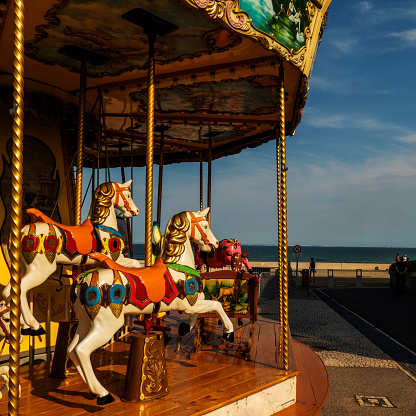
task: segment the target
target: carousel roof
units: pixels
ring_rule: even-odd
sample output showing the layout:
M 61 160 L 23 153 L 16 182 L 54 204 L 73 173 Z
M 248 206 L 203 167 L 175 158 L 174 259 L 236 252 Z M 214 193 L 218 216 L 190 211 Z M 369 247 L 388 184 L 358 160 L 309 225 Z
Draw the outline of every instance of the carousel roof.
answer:
M 285 109 L 287 133 L 292 135 L 300 119 L 307 95 L 308 80 L 330 0 L 242 0 L 238 1 L 214 0 L 75 0 L 43 0 L 27 3 L 25 13 L 25 78 L 31 92 L 46 92 L 62 99 L 63 90 L 74 98 L 79 90 L 80 60 L 65 52 L 67 48 L 86 50 L 87 74 L 87 99 L 91 109 L 101 93 L 101 113 L 104 126 L 102 130 L 110 165 L 120 165 L 120 149 L 126 156 L 123 163 L 129 164 L 132 150 L 134 166 L 145 165 L 147 96 L 148 37 L 140 26 L 131 22 L 127 13 L 138 7 L 176 26 L 165 25 L 156 37 L 155 48 L 156 69 L 155 120 L 158 127 L 155 132 L 155 153 L 159 151 L 162 134 L 164 138 L 164 163 L 200 160 L 200 154 L 205 155 L 211 138 L 213 159 L 238 152 L 247 147 L 255 147 L 275 137 L 274 129 L 278 121 L 279 69 L 282 62 L 284 67 L 286 97 Z M 13 9 L 11 0 L 0 0 L 0 74 L 11 74 L 13 70 Z M 85 155 L 93 161 L 98 155 L 97 134 L 86 136 Z M 77 131 L 76 126 L 67 125 L 69 134 Z

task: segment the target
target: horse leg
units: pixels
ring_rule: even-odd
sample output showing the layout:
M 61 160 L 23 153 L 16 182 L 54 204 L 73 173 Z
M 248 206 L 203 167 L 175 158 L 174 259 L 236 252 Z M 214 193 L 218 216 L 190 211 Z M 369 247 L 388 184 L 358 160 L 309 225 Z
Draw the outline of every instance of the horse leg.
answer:
M 101 384 L 96 377 L 93 370 L 90 356 L 92 352 L 103 345 L 111 339 L 111 338 L 124 323 L 124 314 L 122 313 L 118 319 L 116 319 L 110 309 L 102 308 L 92 323 L 92 325 L 88 333 L 73 349 L 79 361 L 81 367 L 86 379 L 90 391 L 97 396 L 97 404 L 104 405 L 113 402 L 114 398 L 112 396 Z
M 75 334 L 67 350 L 69 357 L 75 366 L 77 370 L 86 384 L 87 384 L 87 381 L 79 360 L 75 352 L 75 348 L 87 335 L 91 328 L 91 323 L 89 318 L 85 310 L 80 303 L 78 299 L 73 306 L 78 320 L 78 326 Z
M 47 262 L 41 267 L 31 267 L 21 279 L 21 309 L 23 318 L 27 326 L 31 327 L 30 332 L 24 330 L 23 334 L 31 333 L 29 335 L 41 335 L 46 333 L 40 324 L 33 315 L 30 309 L 27 298 L 27 292 L 31 289 L 43 283 L 56 269 L 56 263 L 51 263 Z
M 198 300 L 194 305 L 189 308 L 185 309 L 184 312 L 189 314 L 195 314 L 211 312 L 213 311 L 217 313 L 219 317 L 225 328 L 225 333 L 223 336 L 223 338 L 233 342 L 233 324 L 224 311 L 220 302 L 209 300 Z

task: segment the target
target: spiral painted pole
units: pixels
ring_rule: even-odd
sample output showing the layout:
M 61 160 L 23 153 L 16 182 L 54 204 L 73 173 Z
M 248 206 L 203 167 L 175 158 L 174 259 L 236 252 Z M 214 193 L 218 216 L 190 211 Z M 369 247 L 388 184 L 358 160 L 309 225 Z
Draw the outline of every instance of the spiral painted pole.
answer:
M 286 174 L 286 151 L 285 128 L 285 106 L 284 95 L 285 91 L 284 82 L 284 75 L 283 62 L 280 67 L 279 75 L 280 79 L 280 95 L 279 99 L 280 105 L 280 127 L 279 125 L 280 137 L 281 165 L 281 209 L 282 213 L 281 230 L 282 262 L 283 269 L 282 278 L 282 347 L 283 369 L 287 371 L 289 368 L 289 333 L 288 310 L 288 261 L 287 238 L 287 197 Z
M 199 154 L 200 156 L 200 211 L 204 210 L 203 209 L 203 155 L 201 150 Z
M 14 54 L 13 87 L 14 107 L 12 111 L 13 117 L 12 169 L 12 202 L 10 251 L 11 263 L 11 320 L 10 325 L 9 394 L 8 415 L 19 415 L 19 393 L 20 329 L 20 299 L 21 295 L 20 278 L 21 238 L 22 214 L 22 186 L 23 164 L 23 127 L 24 103 L 24 1 L 16 0 L 14 8 Z
M 85 59 L 81 61 L 80 76 L 79 108 L 78 119 L 78 132 L 76 156 L 76 182 L 75 205 L 75 225 L 81 225 L 82 191 L 83 159 L 84 147 L 85 118 L 85 106 L 86 84 L 86 74 L 87 72 Z
M 154 142 L 154 109 L 155 91 L 154 76 L 155 70 L 154 49 L 155 35 L 151 33 L 148 35 L 149 43 L 148 78 L 148 94 L 147 131 L 146 154 L 146 194 L 145 217 L 145 266 L 148 267 L 152 265 L 152 215 L 153 193 L 153 164 Z
M 281 324 L 283 320 L 282 287 L 282 278 L 283 274 L 282 259 L 282 211 L 281 175 L 281 153 L 279 133 L 279 129 L 276 127 L 276 155 L 277 177 L 277 199 L 278 221 L 278 255 L 279 277 L 278 281 L 279 283 L 279 321 Z

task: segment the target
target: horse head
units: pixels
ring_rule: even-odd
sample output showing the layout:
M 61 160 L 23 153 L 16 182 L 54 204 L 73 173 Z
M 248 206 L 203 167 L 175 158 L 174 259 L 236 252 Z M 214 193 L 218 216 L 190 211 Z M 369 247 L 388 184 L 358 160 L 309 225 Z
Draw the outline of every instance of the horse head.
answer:
M 198 245 L 202 251 L 210 251 L 217 248 L 219 244 L 213 233 L 210 228 L 209 223 L 206 217 L 208 214 L 210 209 L 209 207 L 204 210 L 197 212 L 187 212 L 188 217 L 190 221 L 190 239 L 193 243 Z
M 130 186 L 133 180 L 130 180 L 122 184 L 114 182 L 112 184 L 114 188 L 115 192 L 115 199 L 114 203 L 115 207 L 119 209 L 123 214 L 125 218 L 130 218 L 139 214 L 139 210 L 132 199 L 131 195 Z

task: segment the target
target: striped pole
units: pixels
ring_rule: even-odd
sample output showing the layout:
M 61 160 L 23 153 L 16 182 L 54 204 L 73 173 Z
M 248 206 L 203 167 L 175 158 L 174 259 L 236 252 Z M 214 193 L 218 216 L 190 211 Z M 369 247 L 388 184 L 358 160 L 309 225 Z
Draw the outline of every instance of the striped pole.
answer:
M 22 191 L 23 157 L 24 82 L 24 1 L 16 0 L 14 8 L 14 54 L 13 87 L 14 107 L 12 111 L 13 115 L 12 171 L 12 202 L 10 250 L 11 264 L 11 319 L 10 326 L 9 393 L 8 414 L 14 416 L 19 415 L 19 385 L 20 373 L 19 369 L 20 359 L 20 325 L 21 293 L 20 280 L 21 237 L 22 215 Z

